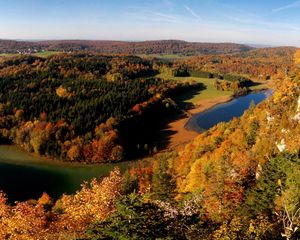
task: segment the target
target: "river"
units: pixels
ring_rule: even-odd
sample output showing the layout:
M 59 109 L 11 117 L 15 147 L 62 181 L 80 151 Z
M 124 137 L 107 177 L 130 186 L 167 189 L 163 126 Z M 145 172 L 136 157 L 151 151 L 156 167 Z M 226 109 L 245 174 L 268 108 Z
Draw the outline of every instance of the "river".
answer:
M 43 192 L 47 192 L 52 198 L 56 199 L 64 193 L 70 194 L 79 189 L 82 183 L 95 177 L 107 176 L 114 167 L 118 166 L 124 171 L 131 163 L 126 162 L 115 164 L 92 164 L 94 165 L 63 163 L 65 162 L 54 161 L 44 158 L 38 157 L 23 151 L 14 146 L 0 145 L 0 190 L 4 191 L 7 194 L 10 201 L 20 201 L 39 198 Z
M 126 162 L 115 164 L 98 164 L 90 165 L 65 163 L 35 156 L 19 149 L 15 146 L 0 145 L 0 189 L 7 193 L 8 197 L 11 202 L 16 201 L 20 201 L 39 198 L 43 192 L 47 192 L 52 198 L 56 199 L 64 193 L 70 194 L 80 189 L 81 182 L 90 180 L 90 178 L 107 176 L 114 167 L 118 166 L 123 170 L 130 167 L 131 163 Z M 208 129 L 220 122 L 224 121 L 228 121 L 235 117 L 241 116 L 245 110 L 249 108 L 251 101 L 257 104 L 270 95 L 271 91 L 266 91 L 262 92 L 249 93 L 248 95 L 236 98 L 228 103 L 220 104 L 206 111 L 192 116 L 186 124 L 186 128 L 199 132 Z
M 193 115 L 188 121 L 185 126 L 187 129 L 195 131 L 200 133 L 208 129 L 221 122 L 227 122 L 231 120 L 235 117 L 239 117 L 243 114 L 246 109 L 248 109 L 252 101 L 256 104 L 260 103 L 262 101 L 268 97 L 273 92 L 270 90 L 265 90 L 267 91 L 254 92 L 247 95 L 235 98 L 229 102 L 218 105 L 206 111 Z

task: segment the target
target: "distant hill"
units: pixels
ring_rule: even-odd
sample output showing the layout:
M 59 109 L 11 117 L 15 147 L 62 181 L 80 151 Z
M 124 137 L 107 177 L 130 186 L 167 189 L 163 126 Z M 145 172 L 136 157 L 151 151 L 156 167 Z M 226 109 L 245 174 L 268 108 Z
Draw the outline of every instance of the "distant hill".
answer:
M 92 51 L 100 53 L 119 54 L 180 54 L 184 55 L 207 54 L 213 54 L 236 53 L 248 51 L 254 48 L 252 47 L 242 44 L 228 43 L 206 43 L 190 42 L 175 40 L 164 40 L 150 41 L 136 42 L 114 41 L 103 41 L 99 40 L 95 41 L 89 40 L 62 40 L 40 41 L 24 41 L 4 40 L 0 40 L 0 53 L 25 53 L 45 51 Z
M 245 45 L 255 48 L 271 48 L 278 47 L 273 45 L 259 44 L 245 44 Z

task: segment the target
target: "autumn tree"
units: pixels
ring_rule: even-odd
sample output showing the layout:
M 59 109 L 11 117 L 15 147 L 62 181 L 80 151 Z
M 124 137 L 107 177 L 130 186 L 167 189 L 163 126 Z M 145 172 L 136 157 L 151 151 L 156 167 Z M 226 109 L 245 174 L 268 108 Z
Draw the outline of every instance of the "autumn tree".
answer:
M 72 196 L 64 195 L 56 204 L 56 210 L 60 209 L 64 213 L 59 216 L 58 222 L 56 223 L 56 227 L 62 230 L 66 228 L 69 231 L 77 231 L 84 230 L 86 226 L 93 222 L 102 220 L 108 217 L 115 209 L 115 200 L 120 196 L 122 177 L 119 169 L 115 169 L 115 170 L 111 172 L 109 176 L 100 181 L 96 179 L 92 180 L 90 184 L 86 183 L 82 184 L 82 189 Z

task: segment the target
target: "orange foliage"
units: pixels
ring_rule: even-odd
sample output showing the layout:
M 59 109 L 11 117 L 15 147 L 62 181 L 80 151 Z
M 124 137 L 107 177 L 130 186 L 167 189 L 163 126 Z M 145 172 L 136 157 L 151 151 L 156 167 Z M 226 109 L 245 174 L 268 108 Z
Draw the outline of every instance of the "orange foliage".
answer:
M 272 77 L 273 78 L 284 78 L 287 70 L 293 67 L 294 61 L 293 56 L 296 50 L 295 48 L 283 47 L 276 48 L 256 49 L 245 53 L 241 53 L 233 55 L 215 55 L 199 56 L 188 58 L 183 60 L 179 60 L 176 64 L 183 64 L 194 70 L 211 71 L 209 72 L 224 74 L 235 74 L 247 76 L 254 79 L 259 80 L 267 80 Z
M 42 205 L 46 205 L 51 203 L 51 197 L 45 192 L 44 191 L 42 195 L 38 200 L 38 204 Z
M 148 166 L 145 166 L 142 161 L 139 161 L 137 166 L 131 169 L 130 171 L 130 175 L 134 177 L 137 177 L 138 181 L 139 192 L 140 194 L 144 194 L 150 191 L 151 184 L 152 180 L 153 171 L 153 167 L 152 165 Z
M 67 151 L 67 155 L 68 159 L 72 160 L 73 161 L 79 160 L 80 159 L 80 155 L 81 151 L 80 152 L 80 147 L 76 145 L 72 145 L 74 146 L 71 146 L 69 150 Z
M 6 195 L 0 191 L 0 239 L 36 240 L 53 239 L 60 239 L 63 235 L 67 240 L 71 235 L 74 239 L 76 235 L 81 237 L 88 224 L 102 220 L 110 215 L 115 210 L 115 199 L 121 195 L 121 187 L 122 177 L 119 169 L 115 169 L 110 175 L 101 181 L 96 179 L 92 180 L 90 184 L 84 183 L 81 190 L 74 195 L 69 196 L 65 195 L 57 201 L 51 212 L 45 210 L 52 204 L 49 195 L 44 193 L 38 201 L 18 202 L 12 206 L 7 203 Z
M 84 230 L 86 226 L 92 222 L 96 222 L 102 220 L 108 216 L 115 210 L 114 203 L 117 197 L 120 196 L 121 188 L 122 177 L 119 169 L 115 169 L 115 170 L 111 172 L 109 176 L 100 181 L 96 179 L 92 180 L 90 184 L 86 183 L 82 185 L 82 189 L 72 196 L 64 195 L 61 199 L 56 205 L 63 210 L 63 214 L 59 217 L 58 222 L 54 225 L 62 231 L 66 229 L 69 231 L 77 231 Z
M 209 216 L 214 219 L 222 221 L 222 219 L 230 217 L 235 207 L 243 201 L 244 195 L 244 184 L 255 180 L 258 164 L 263 165 L 272 154 L 278 153 L 277 144 L 281 139 L 285 139 L 286 150 L 293 152 L 298 150 L 300 140 L 299 122 L 292 119 L 297 113 L 297 102 L 299 94 L 299 82 L 295 76 L 294 79 L 287 79 L 280 84 L 279 88 L 275 93 L 273 97 L 253 109 L 247 110 L 240 119 L 235 119 L 228 123 L 221 123 L 198 136 L 189 144 L 185 148 L 174 161 L 172 165 L 177 182 L 177 187 L 181 195 L 186 193 L 202 191 L 204 198 L 204 206 Z M 249 144 L 248 137 L 252 133 L 251 144 Z
M 32 205 L 26 202 L 18 202 L 15 207 L 10 207 L 6 205 L 0 201 L 0 213 L 2 212 L 0 220 L 0 239 L 16 239 L 20 240 L 37 239 L 42 239 L 47 230 L 47 219 L 45 214 L 44 209 L 41 205 Z M 3 215 L 3 204 L 6 209 Z M 2 199 L 3 202 L 3 196 Z

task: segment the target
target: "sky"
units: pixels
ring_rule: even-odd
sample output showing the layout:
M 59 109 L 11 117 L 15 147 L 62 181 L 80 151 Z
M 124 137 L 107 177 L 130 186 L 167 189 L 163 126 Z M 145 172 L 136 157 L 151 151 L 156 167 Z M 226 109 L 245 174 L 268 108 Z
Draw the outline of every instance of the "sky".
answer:
M 166 0 L 0 0 L 0 39 L 17 39 L 30 40 L 53 39 L 78 39 L 119 40 L 134 41 L 168 39 L 176 39 L 197 42 L 231 42 L 252 44 L 279 45 L 287 45 L 300 46 L 300 1 L 289 0 Z

